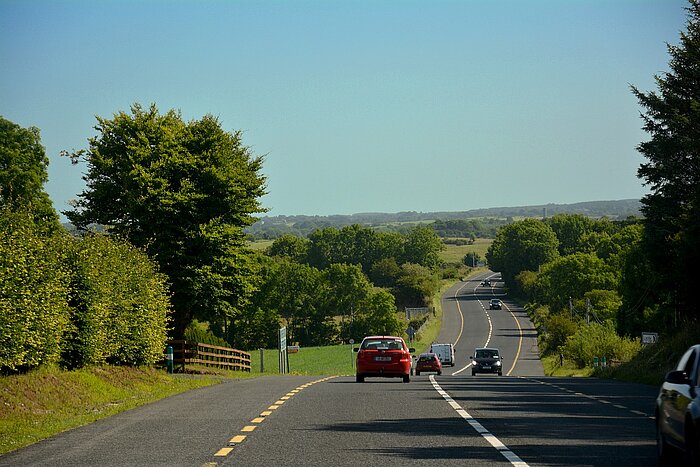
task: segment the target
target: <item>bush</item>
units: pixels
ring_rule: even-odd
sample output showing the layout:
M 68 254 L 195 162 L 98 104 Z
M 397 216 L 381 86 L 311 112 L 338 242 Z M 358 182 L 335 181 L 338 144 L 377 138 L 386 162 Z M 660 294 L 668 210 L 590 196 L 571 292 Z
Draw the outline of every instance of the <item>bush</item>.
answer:
M 545 340 L 545 351 L 552 352 L 559 351 L 560 347 L 564 346 L 569 338 L 570 337 L 576 334 L 579 328 L 577 323 L 571 320 L 570 317 L 565 314 L 560 313 L 551 316 L 546 319 L 545 324 L 547 330 Z
M 165 277 L 157 271 L 155 264 L 143 252 L 124 241 L 105 235 L 90 235 L 80 239 L 74 239 L 69 251 L 68 262 L 72 273 L 70 306 L 71 310 L 71 322 L 62 347 L 63 364 L 71 368 L 104 363 L 118 364 L 145 365 L 155 363 L 161 359 L 167 336 L 168 313 L 170 308 Z
M 0 216 L 0 330 L 0 371 L 26 370 L 40 365 L 58 363 L 60 356 L 60 341 L 69 319 L 69 310 L 67 302 L 69 275 L 62 261 L 62 252 L 66 237 L 60 234 L 49 235 L 33 222 L 32 214 L 1 211 Z
M 608 323 L 601 325 L 597 323 L 585 324 L 579 327 L 575 334 L 567 338 L 566 343 L 561 348 L 566 358 L 574 361 L 581 368 L 592 364 L 594 357 L 606 357 L 608 361 L 613 359 L 626 362 L 632 359 L 641 349 L 640 339 L 632 339 L 618 336 L 612 324 Z

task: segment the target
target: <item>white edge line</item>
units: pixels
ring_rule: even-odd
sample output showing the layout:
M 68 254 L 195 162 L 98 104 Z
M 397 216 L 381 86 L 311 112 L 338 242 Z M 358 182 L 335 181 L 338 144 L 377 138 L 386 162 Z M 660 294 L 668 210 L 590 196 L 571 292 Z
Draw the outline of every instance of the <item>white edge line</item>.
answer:
M 492 434 L 476 420 L 463 408 L 448 395 L 436 381 L 434 375 L 430 375 L 429 378 L 434 388 L 455 410 L 474 429 L 513 465 L 517 467 L 529 467 L 527 463 L 520 458 L 502 443 L 497 437 Z

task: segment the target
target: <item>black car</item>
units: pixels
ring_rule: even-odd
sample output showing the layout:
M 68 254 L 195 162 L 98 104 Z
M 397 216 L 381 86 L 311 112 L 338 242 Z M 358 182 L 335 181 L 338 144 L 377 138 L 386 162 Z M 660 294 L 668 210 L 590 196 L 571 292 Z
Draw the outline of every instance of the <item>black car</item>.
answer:
M 502 304 L 500 300 L 498 299 L 491 299 L 489 305 L 489 309 L 502 309 Z
M 478 373 L 494 373 L 500 376 L 502 375 L 502 366 L 503 360 L 498 349 L 496 348 L 476 348 L 474 355 L 470 357 L 472 360 L 472 376 L 474 376 Z
M 675 370 L 668 373 L 657 397 L 655 414 L 657 439 L 657 451 L 662 464 L 668 460 L 669 454 L 669 447 L 680 449 L 684 454 L 687 465 L 700 465 L 700 345 L 694 345 L 687 350 L 680 360 Z

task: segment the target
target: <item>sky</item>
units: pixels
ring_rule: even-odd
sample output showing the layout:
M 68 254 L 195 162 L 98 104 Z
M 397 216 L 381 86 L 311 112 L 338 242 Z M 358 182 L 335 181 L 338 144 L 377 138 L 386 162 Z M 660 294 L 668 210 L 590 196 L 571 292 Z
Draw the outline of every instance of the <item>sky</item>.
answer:
M 162 113 L 176 108 L 187 122 L 214 114 L 227 132 L 242 131 L 244 144 L 264 159 L 262 173 L 267 179 L 267 194 L 260 200 L 268 215 L 321 215 L 411 211 L 426 212 L 639 198 L 649 191 L 635 174 L 644 159 L 635 148 L 649 137 L 642 129 L 641 109 L 629 86 L 648 92 L 656 89 L 654 77 L 669 71 L 667 44 L 677 44 L 686 22 L 686 0 L 425 0 L 319 1 L 297 0 L 222 1 L 0 0 L 0 115 L 24 127 L 39 127 L 49 161 L 47 190 L 57 210 L 64 212 L 85 188 L 86 164 L 74 166 L 59 151 L 88 148 L 88 140 L 95 135 L 96 116 L 107 118 L 138 103 L 147 106 L 154 102 Z

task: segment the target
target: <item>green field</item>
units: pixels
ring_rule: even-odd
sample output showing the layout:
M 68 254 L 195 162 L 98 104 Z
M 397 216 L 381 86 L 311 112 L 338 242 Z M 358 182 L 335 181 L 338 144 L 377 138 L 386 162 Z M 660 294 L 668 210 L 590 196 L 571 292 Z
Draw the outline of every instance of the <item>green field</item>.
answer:
M 445 245 L 445 249 L 440 254 L 440 258 L 447 263 L 461 263 L 465 255 L 470 252 L 475 252 L 485 261 L 485 254 L 487 250 L 493 242 L 493 239 L 479 239 L 476 239 L 475 243 L 471 245 L 460 245 L 460 246 L 448 244 Z

